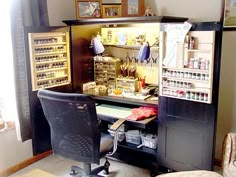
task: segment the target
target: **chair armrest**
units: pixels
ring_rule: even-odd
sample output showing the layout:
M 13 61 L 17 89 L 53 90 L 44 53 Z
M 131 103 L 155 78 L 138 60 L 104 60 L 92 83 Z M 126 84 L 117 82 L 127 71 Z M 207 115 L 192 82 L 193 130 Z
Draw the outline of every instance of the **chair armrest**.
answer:
M 223 146 L 223 156 L 222 160 L 223 176 L 226 177 L 231 177 L 236 176 L 236 133 L 227 133 L 224 139 Z

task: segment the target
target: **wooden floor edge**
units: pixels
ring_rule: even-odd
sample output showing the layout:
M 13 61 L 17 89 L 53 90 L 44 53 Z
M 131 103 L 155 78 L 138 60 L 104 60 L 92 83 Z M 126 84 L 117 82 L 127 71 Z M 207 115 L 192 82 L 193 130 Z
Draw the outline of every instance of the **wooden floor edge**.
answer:
M 0 173 L 0 177 L 6 177 L 26 167 L 46 157 L 52 154 L 52 150 L 45 152 L 38 155 L 32 157 L 22 162 L 20 162 L 20 163 L 5 170 L 1 172 Z
M 222 167 L 222 160 L 220 159 L 214 159 L 214 165 L 221 167 Z

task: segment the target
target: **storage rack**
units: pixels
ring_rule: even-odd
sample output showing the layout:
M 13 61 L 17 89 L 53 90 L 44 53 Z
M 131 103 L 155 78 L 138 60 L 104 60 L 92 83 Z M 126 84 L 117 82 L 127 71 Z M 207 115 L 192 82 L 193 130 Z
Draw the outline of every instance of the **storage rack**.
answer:
M 71 82 L 70 62 L 69 45 L 69 32 L 53 32 L 51 33 L 29 33 L 28 36 L 29 41 L 30 59 L 31 70 L 32 88 L 33 91 L 43 88 L 48 88 L 57 86 L 66 85 Z

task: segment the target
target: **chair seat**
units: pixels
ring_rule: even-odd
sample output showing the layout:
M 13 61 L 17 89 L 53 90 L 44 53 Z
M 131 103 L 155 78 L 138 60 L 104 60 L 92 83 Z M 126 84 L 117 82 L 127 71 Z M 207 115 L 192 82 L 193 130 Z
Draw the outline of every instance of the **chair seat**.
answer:
M 222 177 L 221 175 L 215 172 L 202 170 L 196 170 L 198 171 L 193 171 L 177 172 L 171 173 L 160 175 L 157 176 L 159 177 Z

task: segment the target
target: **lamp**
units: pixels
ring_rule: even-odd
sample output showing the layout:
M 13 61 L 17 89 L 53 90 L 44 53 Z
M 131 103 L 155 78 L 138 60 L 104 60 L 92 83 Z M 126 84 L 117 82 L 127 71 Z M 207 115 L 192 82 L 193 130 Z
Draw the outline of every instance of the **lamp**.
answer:
M 102 43 L 99 39 L 98 37 L 94 37 L 91 42 L 93 49 L 93 50 L 96 55 L 103 53 L 105 49 L 104 48 L 103 44 Z
M 138 54 L 138 59 L 139 61 L 143 61 L 148 59 L 150 55 L 150 47 L 149 42 L 145 42 L 141 47 Z

